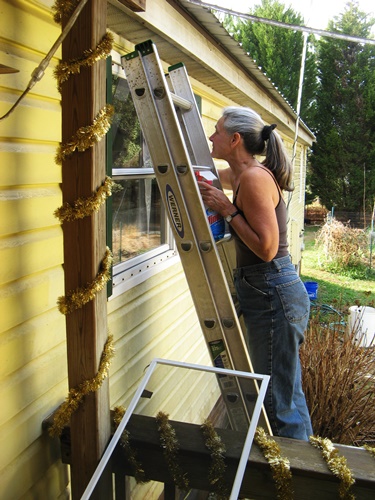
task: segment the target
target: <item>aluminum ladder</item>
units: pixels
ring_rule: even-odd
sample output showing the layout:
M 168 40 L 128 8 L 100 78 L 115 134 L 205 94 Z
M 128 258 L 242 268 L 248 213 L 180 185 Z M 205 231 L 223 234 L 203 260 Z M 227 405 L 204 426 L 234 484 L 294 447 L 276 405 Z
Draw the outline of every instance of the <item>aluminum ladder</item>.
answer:
M 212 235 L 194 172 L 199 167 L 208 168 L 217 175 L 216 169 L 210 153 L 207 140 L 185 66 L 181 63 L 170 67 L 165 75 L 155 44 L 150 40 L 135 46 L 135 51 L 122 57 L 122 63 L 145 140 L 149 150 L 159 188 L 174 235 L 183 267 L 211 359 L 214 366 L 254 373 L 234 303 L 229 258 L 225 250 L 226 241 L 217 244 Z M 258 393 L 257 381 L 226 376 L 217 378 L 232 428 L 238 430 L 247 430 Z M 263 408 L 259 423 L 271 433 L 267 416 Z

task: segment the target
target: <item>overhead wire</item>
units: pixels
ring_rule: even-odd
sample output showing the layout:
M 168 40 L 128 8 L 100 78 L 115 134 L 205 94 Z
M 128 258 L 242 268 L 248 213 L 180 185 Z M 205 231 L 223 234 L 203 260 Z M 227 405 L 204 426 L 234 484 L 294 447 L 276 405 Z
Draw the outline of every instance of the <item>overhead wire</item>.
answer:
M 315 28 L 286 23 L 252 15 L 237 11 L 198 0 L 185 0 L 189 3 L 228 14 L 232 16 L 243 18 L 251 21 L 264 23 L 269 25 L 293 30 L 294 31 L 300 31 L 324 37 L 328 37 L 365 44 L 375 45 L 375 39 L 359 37 Z

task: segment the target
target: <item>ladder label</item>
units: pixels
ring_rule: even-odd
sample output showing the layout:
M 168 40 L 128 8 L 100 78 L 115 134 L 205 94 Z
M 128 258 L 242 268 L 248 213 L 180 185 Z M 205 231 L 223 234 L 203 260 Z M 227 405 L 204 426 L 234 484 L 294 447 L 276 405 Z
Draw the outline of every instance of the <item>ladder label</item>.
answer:
M 229 364 L 227 355 L 225 347 L 223 340 L 217 340 L 215 341 L 209 342 L 209 344 L 211 351 L 215 367 L 222 368 L 228 368 Z
M 184 226 L 181 214 L 177 200 L 171 187 L 169 184 L 166 184 L 166 197 L 169 211 L 173 221 L 173 223 L 178 234 L 182 240 L 184 237 Z

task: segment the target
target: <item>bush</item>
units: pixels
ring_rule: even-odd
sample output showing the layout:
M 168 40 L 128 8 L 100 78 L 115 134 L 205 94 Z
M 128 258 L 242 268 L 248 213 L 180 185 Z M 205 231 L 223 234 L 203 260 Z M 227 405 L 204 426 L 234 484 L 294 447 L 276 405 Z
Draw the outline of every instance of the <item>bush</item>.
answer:
M 303 385 L 312 421 L 314 435 L 331 439 L 335 443 L 358 446 L 365 444 L 374 445 L 375 441 L 375 347 L 364 348 L 357 345 L 354 339 L 358 332 L 358 326 L 354 325 L 352 332 L 347 332 L 342 320 L 342 316 L 317 309 L 311 316 L 309 323 L 305 341 L 301 348 L 301 361 L 303 376 Z
M 316 238 L 316 242 L 319 252 L 319 261 L 321 266 L 326 270 L 335 273 L 349 272 L 352 277 L 363 278 L 366 274 L 367 269 L 369 265 L 369 245 L 368 236 L 364 230 L 353 228 L 338 221 L 333 218 L 326 222 L 317 233 Z

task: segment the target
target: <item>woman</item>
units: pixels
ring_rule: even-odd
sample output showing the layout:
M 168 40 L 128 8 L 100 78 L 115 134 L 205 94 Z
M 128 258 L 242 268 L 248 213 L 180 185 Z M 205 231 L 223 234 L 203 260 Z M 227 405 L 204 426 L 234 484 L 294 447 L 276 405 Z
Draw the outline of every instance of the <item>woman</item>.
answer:
M 229 224 L 235 242 L 237 267 L 234 271 L 235 286 L 247 329 L 247 343 L 255 373 L 270 375 L 270 382 L 264 404 L 274 435 L 306 440 L 313 433 L 309 414 L 301 382 L 301 370 L 299 356 L 299 347 L 303 341 L 309 315 L 310 303 L 306 290 L 289 258 L 287 238 L 287 210 L 282 194 L 283 190 L 292 191 L 292 169 L 281 139 L 274 129 L 276 125 L 265 126 L 259 115 L 249 108 L 227 107 L 216 125 L 214 134 L 210 138 L 213 158 L 226 160 L 230 167 L 219 171 L 222 187 L 234 191 L 233 202 L 220 190 L 203 182 L 198 182 L 204 204 L 224 216 Z M 254 156 L 265 154 L 265 159 L 261 164 Z

